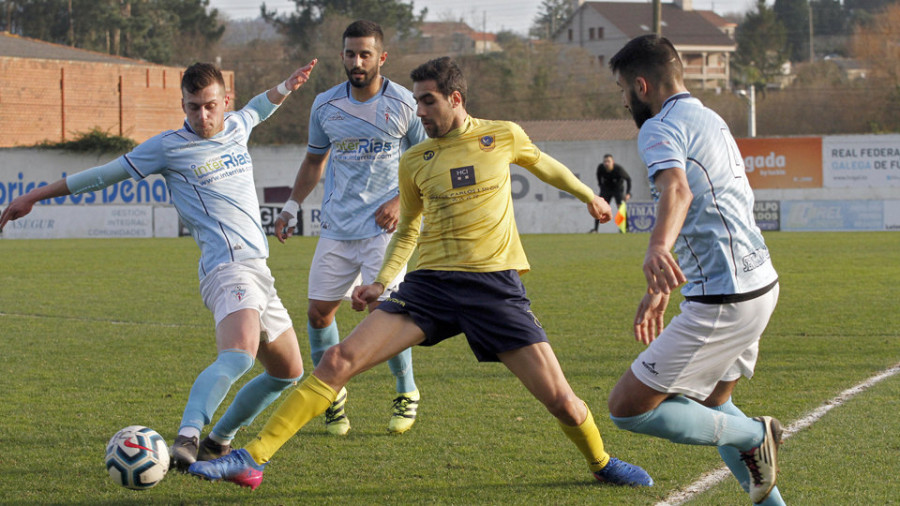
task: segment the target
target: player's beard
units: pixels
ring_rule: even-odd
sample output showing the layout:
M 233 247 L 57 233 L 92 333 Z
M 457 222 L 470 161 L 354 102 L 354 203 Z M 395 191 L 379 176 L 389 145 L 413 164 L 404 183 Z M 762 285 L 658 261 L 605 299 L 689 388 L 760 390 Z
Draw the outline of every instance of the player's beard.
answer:
M 650 108 L 649 104 L 646 104 L 640 101 L 634 89 L 629 90 L 630 96 L 630 100 L 629 109 L 638 128 L 640 129 L 645 122 L 654 116 Z
M 369 72 L 365 72 L 362 78 L 358 75 L 354 75 L 354 72 L 363 71 L 363 69 L 356 67 L 349 69 L 345 67 L 346 74 L 351 85 L 357 88 L 365 88 L 369 86 L 378 75 L 378 69 L 376 68 Z

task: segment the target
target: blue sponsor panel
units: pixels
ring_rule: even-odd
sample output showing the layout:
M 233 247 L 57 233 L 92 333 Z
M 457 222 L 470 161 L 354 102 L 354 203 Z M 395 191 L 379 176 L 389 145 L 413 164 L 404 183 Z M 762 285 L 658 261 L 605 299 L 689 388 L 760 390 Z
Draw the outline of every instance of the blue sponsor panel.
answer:
M 839 201 L 818 200 L 814 201 L 782 201 L 782 217 L 781 230 L 786 231 L 863 231 L 884 230 L 884 201 L 876 200 L 855 200 Z
M 639 202 L 629 201 L 627 204 L 627 232 L 632 233 L 645 232 L 649 232 L 653 229 L 656 219 L 656 212 L 657 206 L 655 202 Z
M 780 224 L 781 208 L 780 201 L 756 201 L 753 210 L 756 223 L 760 230 L 765 231 L 776 231 L 780 230 Z
M 140 181 L 128 179 L 115 184 L 101 190 L 75 195 L 69 195 L 41 201 L 39 205 L 56 205 L 79 204 L 95 205 L 100 204 L 171 204 L 170 194 L 163 178 L 159 176 L 153 176 Z M 0 180 L 0 205 L 6 205 L 19 196 L 23 195 L 36 188 L 48 185 L 47 181 L 28 180 L 23 172 L 19 172 L 16 180 L 6 181 Z M 62 171 L 61 178 L 67 178 L 67 173 Z

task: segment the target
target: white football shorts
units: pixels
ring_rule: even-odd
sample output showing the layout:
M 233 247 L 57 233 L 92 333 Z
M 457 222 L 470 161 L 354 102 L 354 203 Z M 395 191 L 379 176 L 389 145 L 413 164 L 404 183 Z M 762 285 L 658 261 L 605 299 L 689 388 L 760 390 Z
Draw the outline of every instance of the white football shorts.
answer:
M 381 269 L 385 251 L 392 235 L 385 233 L 370 238 L 355 240 L 337 240 L 320 237 L 313 258 L 308 279 L 308 299 L 328 301 L 350 300 L 353 288 L 362 284 L 371 284 Z M 406 266 L 386 288 L 379 300 L 385 300 L 403 279 L 406 272 Z
M 200 281 L 200 290 L 204 303 L 213 313 L 217 325 L 228 315 L 242 309 L 255 309 L 259 314 L 261 329 L 265 334 L 267 342 L 271 342 L 293 326 L 289 314 L 278 296 L 274 286 L 274 280 L 264 258 L 247 260 L 220 264 Z
M 706 399 L 720 381 L 733 381 L 743 376 L 752 377 L 758 355 L 760 338 L 777 303 L 779 288 L 777 283 L 772 289 L 760 296 L 748 301 L 724 304 L 710 304 L 688 301 L 680 303 L 681 313 L 673 318 L 656 340 L 637 357 L 631 366 L 631 370 L 641 382 L 660 392 L 681 394 L 700 400 Z

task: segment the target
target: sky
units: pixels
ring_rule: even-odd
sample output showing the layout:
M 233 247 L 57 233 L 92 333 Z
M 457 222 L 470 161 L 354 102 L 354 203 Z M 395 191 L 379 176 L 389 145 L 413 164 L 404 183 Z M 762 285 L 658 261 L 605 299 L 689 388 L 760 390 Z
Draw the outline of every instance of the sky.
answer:
M 503 30 L 509 30 L 525 35 L 537 14 L 543 0 L 413 0 L 414 10 L 418 13 L 423 7 L 428 9 L 425 21 L 444 21 L 461 19 L 478 31 L 497 32 Z M 268 9 L 276 9 L 280 12 L 287 13 L 295 10 L 296 4 L 291 0 L 211 0 L 210 5 L 232 19 L 254 18 L 258 16 L 260 4 L 265 3 Z M 749 11 L 755 4 L 755 0 L 693 0 L 694 8 L 698 10 L 713 10 L 721 14 Z M 641 3 L 648 0 L 634 0 Z

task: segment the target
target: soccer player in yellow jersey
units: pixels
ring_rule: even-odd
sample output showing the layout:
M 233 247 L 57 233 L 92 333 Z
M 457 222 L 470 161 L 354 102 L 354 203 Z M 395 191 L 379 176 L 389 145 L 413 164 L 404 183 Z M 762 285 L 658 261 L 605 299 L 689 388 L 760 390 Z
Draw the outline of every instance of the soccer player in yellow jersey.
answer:
M 263 467 L 275 452 L 306 423 L 326 410 L 342 387 L 354 376 L 386 360 L 412 345 L 430 346 L 463 332 L 478 361 L 501 361 L 557 419 L 562 430 L 585 457 L 596 480 L 617 485 L 650 486 L 654 481 L 642 468 L 607 455 L 589 407 L 571 390 L 543 329 L 533 313 L 518 275 L 530 269 L 516 229 L 511 196 L 509 164 L 520 164 L 545 181 L 580 198 L 593 218 L 608 222 L 612 216 L 610 206 L 557 161 L 540 151 L 516 123 L 472 119 L 465 110 L 466 82 L 458 66 L 448 57 L 426 62 L 411 73 L 418 114 L 429 138 L 408 150 L 399 161 L 400 213 L 399 225 L 386 251 L 383 267 L 373 283 L 355 288 L 352 299 L 354 309 L 361 310 L 377 298 L 419 245 L 419 258 L 416 270 L 407 274 L 403 283 L 342 342 L 328 349 L 311 376 L 289 395 L 250 445 L 219 459 L 192 465 L 189 472 L 211 480 L 226 480 L 254 488 L 261 482 Z

